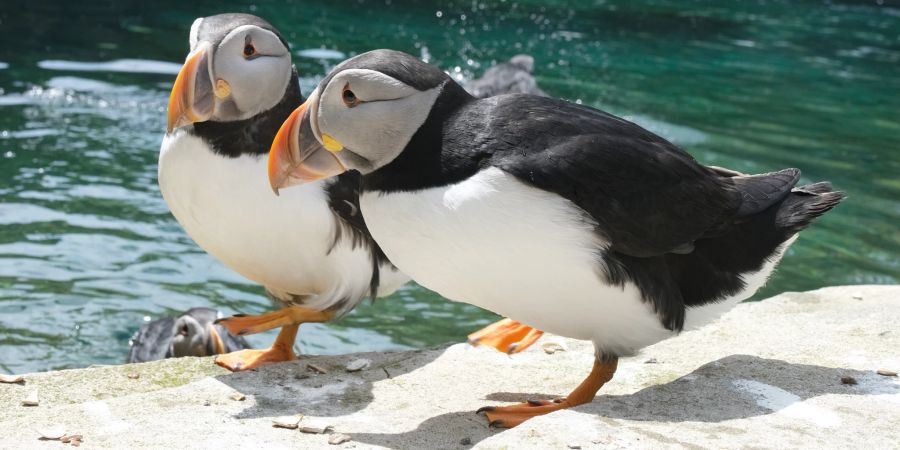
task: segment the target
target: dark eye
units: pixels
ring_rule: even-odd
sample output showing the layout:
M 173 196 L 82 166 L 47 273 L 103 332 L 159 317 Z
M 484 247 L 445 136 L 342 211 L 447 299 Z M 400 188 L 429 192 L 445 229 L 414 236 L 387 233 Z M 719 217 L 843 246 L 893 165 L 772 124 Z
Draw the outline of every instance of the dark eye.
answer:
M 347 107 L 353 107 L 357 105 L 360 101 L 352 90 L 349 89 L 349 86 L 345 86 L 342 93 L 342 99 L 344 103 Z
M 252 56 L 256 54 L 256 50 L 254 46 L 251 44 L 246 44 L 243 49 L 243 53 L 244 57 L 248 57 Z

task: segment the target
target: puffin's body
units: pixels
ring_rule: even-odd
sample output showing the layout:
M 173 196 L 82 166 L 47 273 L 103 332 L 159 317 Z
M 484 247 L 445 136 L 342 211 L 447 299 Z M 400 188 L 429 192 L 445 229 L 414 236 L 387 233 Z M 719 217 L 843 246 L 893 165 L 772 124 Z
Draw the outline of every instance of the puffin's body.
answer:
M 176 317 L 165 317 L 143 324 L 130 340 L 130 349 L 127 363 L 138 363 L 175 357 L 196 356 L 207 356 L 251 348 L 243 337 L 230 335 L 225 328 L 213 323 L 222 316 L 218 311 L 208 308 L 193 308 Z
M 597 357 L 591 375 L 561 403 L 540 402 L 486 409 L 493 425 L 513 426 L 532 416 L 590 401 L 615 371 L 617 359 L 690 328 L 710 322 L 761 287 L 799 231 L 844 198 L 826 182 L 795 188 L 800 174 L 797 168 L 748 177 L 729 170 L 703 166 L 678 147 L 630 122 L 595 109 L 545 97 L 512 94 L 477 101 L 440 71 L 404 53 L 381 50 L 360 55 L 339 65 L 284 125 L 278 136 L 292 129 L 298 140 L 277 137 L 269 156 L 276 167 L 313 179 L 351 169 L 362 171 L 361 207 L 372 235 L 393 263 L 419 283 L 448 298 L 477 305 L 543 330 L 594 342 Z M 332 170 L 320 164 L 316 173 L 304 170 L 303 162 L 322 152 L 331 152 Z M 285 177 L 269 175 L 275 189 Z

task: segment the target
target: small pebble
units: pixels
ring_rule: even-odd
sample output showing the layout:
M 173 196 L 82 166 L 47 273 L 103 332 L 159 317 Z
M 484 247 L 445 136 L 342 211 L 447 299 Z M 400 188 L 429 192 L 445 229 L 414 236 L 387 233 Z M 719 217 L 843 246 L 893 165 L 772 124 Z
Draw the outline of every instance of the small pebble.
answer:
M 24 377 L 21 375 L 14 375 L 0 374 L 0 383 L 15 383 L 24 382 Z
M 467 446 L 472 444 L 471 438 L 470 437 L 466 437 L 464 438 L 459 441 L 460 445 L 464 445 Z
M 845 385 L 854 385 L 858 384 L 857 380 L 853 377 L 849 376 L 844 376 L 840 378 L 841 383 Z
M 64 425 L 54 425 L 49 427 L 37 429 L 38 435 L 39 433 L 42 439 L 51 440 L 58 440 L 66 436 L 66 431 Z
M 140 374 L 138 373 L 133 372 L 127 374 L 127 378 L 132 379 L 136 379 L 140 378 Z
M 892 377 L 897 377 L 898 375 L 896 371 L 889 370 L 885 369 L 880 369 L 876 371 L 876 373 L 883 376 Z
M 549 341 L 551 342 L 544 342 L 541 346 L 545 353 L 549 354 L 553 354 L 561 351 L 565 351 L 565 349 L 560 343 Z
M 38 393 L 35 389 L 35 391 L 33 391 L 24 399 L 21 402 L 23 406 L 38 406 L 39 404 Z
M 369 367 L 371 363 L 371 361 L 367 359 L 361 358 L 349 362 L 346 366 L 346 370 L 349 372 L 355 372 L 363 370 Z
M 654 364 L 658 363 L 658 360 L 655 358 L 650 358 L 646 360 L 643 362 L 646 364 Z
M 570 443 L 566 445 L 568 446 L 567 447 L 571 449 L 581 449 L 581 445 L 576 443 Z
M 211 404 L 210 400 L 205 400 L 203 404 L 203 406 L 210 406 Z
M 64 443 L 68 443 L 74 446 L 78 447 L 83 439 L 83 436 L 78 434 L 74 434 L 72 435 L 67 435 L 60 438 L 60 441 Z
M 327 370 L 320 366 L 310 363 L 308 364 L 307 365 L 307 369 L 314 372 L 322 374 L 328 374 Z
M 246 399 L 246 395 L 239 392 L 236 392 L 230 396 L 231 399 L 237 401 L 243 401 Z
M 852 294 L 852 298 L 858 300 L 862 300 L 863 298 L 863 297 L 862 293 L 858 293 L 858 292 Z
M 350 435 L 340 433 L 336 433 L 329 436 L 328 441 L 329 445 L 339 445 L 349 441 L 352 439 Z
M 297 429 L 298 425 L 302 418 L 302 414 L 301 416 L 286 416 L 277 418 L 273 420 L 273 427 L 279 428 L 292 429 Z

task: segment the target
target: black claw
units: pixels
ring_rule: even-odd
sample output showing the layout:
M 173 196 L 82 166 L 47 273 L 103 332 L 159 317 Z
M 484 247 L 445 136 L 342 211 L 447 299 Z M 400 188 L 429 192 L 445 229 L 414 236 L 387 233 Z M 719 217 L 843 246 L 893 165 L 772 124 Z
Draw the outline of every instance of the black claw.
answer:
M 241 336 L 246 335 L 250 333 L 250 329 L 242 329 L 236 334 L 239 336 Z
M 543 406 L 544 403 L 540 400 L 529 399 L 527 400 L 526 400 L 529 405 L 534 406 Z
M 492 421 L 489 423 L 489 427 L 492 428 L 502 428 L 504 424 L 504 423 L 502 419 L 499 419 Z
M 472 339 L 468 339 L 468 344 L 474 346 L 482 339 L 479 338 L 476 338 Z
M 561 403 L 567 399 L 563 397 L 561 397 L 559 398 L 553 399 L 553 402 L 556 403 Z
M 479 414 L 483 412 L 489 412 L 495 410 L 495 407 L 493 406 L 486 406 L 479 408 L 476 412 L 476 414 Z
M 510 344 L 507 350 L 507 354 L 514 354 L 518 346 L 518 343 L 513 343 L 515 344 Z

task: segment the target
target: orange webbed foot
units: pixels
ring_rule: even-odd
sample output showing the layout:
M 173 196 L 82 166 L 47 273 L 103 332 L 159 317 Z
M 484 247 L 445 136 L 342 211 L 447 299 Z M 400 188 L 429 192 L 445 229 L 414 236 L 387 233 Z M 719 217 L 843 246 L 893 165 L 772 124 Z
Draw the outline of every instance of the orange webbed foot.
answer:
M 542 336 L 543 331 L 529 327 L 511 319 L 505 318 L 469 335 L 468 338 L 469 343 L 474 346 L 484 345 L 492 347 L 502 352 L 509 354 L 514 354 L 522 351 L 529 347 Z
M 215 358 L 215 363 L 220 366 L 234 372 L 248 370 L 260 367 L 265 365 L 292 360 L 296 358 L 292 350 L 273 346 L 273 347 L 261 350 L 253 349 L 242 350 L 220 355 Z
M 533 400 L 523 403 L 513 405 L 496 407 L 492 406 L 483 407 L 477 411 L 479 413 L 484 412 L 489 422 L 489 426 L 497 428 L 512 428 L 533 417 L 568 408 L 572 406 L 566 399 L 559 399 L 555 400 Z
M 535 400 L 519 404 L 507 406 L 490 406 L 479 409 L 478 413 L 485 412 L 491 427 L 506 428 L 512 428 L 533 417 L 591 402 L 600 388 L 612 378 L 617 368 L 618 358 L 611 358 L 606 360 L 595 360 L 592 370 L 582 383 L 571 392 L 567 398 L 552 400 Z

